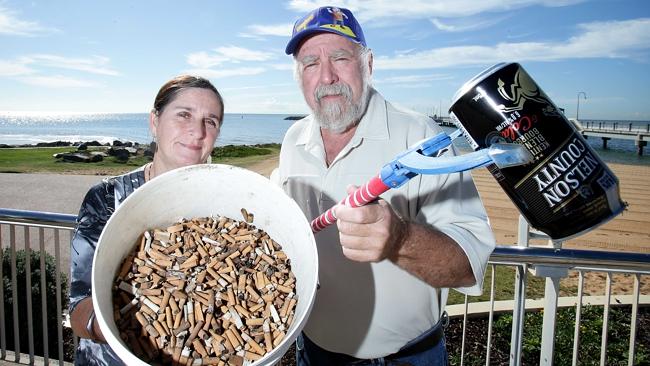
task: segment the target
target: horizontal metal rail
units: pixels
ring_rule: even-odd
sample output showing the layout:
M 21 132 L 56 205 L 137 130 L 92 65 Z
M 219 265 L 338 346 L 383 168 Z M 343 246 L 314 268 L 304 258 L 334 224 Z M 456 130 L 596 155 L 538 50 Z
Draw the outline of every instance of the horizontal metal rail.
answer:
M 0 208 L 0 223 L 15 224 L 24 224 L 29 226 L 44 227 L 74 228 L 77 216 L 76 215 L 56 213 L 35 211 L 34 211 Z
M 650 254 L 642 253 L 617 252 L 599 251 L 576 249 L 560 249 L 536 247 L 497 246 L 490 257 L 490 262 L 496 264 L 519 265 L 521 264 L 555 266 L 559 266 L 567 268 L 580 268 L 604 271 L 631 271 L 644 274 L 650 274 Z

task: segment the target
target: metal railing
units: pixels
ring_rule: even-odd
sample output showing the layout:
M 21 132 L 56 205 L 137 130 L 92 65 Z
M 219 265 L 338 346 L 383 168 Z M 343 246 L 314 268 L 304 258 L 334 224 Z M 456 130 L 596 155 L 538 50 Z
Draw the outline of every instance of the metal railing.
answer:
M 0 209 L 0 245 L 3 250 L 0 265 L 0 300 L 9 294 L 4 294 L 4 282 L 10 282 L 11 300 L 11 319 L 5 319 L 5 301 L 0 301 L 0 360 L 8 360 L 8 356 L 13 356 L 15 362 L 21 362 L 24 356 L 21 352 L 28 351 L 29 364 L 35 364 L 34 330 L 32 302 L 32 284 L 34 280 L 39 282 L 41 311 L 42 346 L 41 363 L 49 364 L 49 345 L 48 303 L 54 300 L 56 305 L 57 343 L 58 363 L 64 365 L 64 337 L 63 332 L 64 314 L 68 310 L 63 308 L 63 298 L 69 295 L 62 292 L 62 272 L 69 274 L 69 263 L 62 264 L 62 258 L 69 258 L 70 233 L 74 227 L 76 216 L 63 214 L 5 209 Z M 24 267 L 26 308 L 19 308 L 18 270 L 16 266 L 18 256 L 17 245 L 20 241 L 23 245 L 24 255 Z M 46 258 L 48 254 L 54 258 L 55 281 L 54 285 L 56 292 L 55 299 L 46 298 L 48 284 L 46 280 Z M 40 256 L 39 267 L 40 278 L 32 279 L 31 256 L 33 239 L 37 242 Z M 8 254 L 10 265 L 10 278 L 4 279 L 3 260 Z M 14 351 L 7 353 L 7 339 L 12 328 Z M 27 347 L 21 344 L 21 331 L 27 331 Z M 61 255 L 61 242 L 67 255 Z M 26 319 L 26 326 L 20 323 Z M 70 279 L 68 274 L 65 278 Z
M 607 332 L 611 293 L 611 273 L 629 273 L 634 275 L 634 293 L 630 301 L 632 307 L 628 364 L 634 364 L 636 346 L 637 316 L 640 303 L 647 304 L 650 300 L 640 301 L 640 287 L 641 277 L 650 275 L 650 254 L 578 250 L 555 248 L 525 247 L 531 235 L 527 229 L 522 233 L 520 219 L 520 246 L 498 246 L 490 257 L 492 276 L 490 287 L 490 299 L 487 303 L 489 320 L 485 364 L 490 365 L 490 345 L 492 333 L 492 321 L 495 314 L 495 271 L 498 266 L 514 267 L 516 275 L 514 300 L 505 309 L 513 315 L 510 356 L 510 365 L 521 365 L 523 329 L 527 301 L 525 297 L 528 274 L 546 277 L 546 290 L 544 300 L 544 318 L 540 364 L 552 364 L 556 312 L 558 308 L 559 288 L 559 279 L 565 276 L 568 269 L 580 270 L 576 308 L 573 365 L 578 364 L 577 356 L 580 343 L 580 324 L 583 301 L 583 274 L 588 271 L 602 271 L 607 273 L 606 289 L 604 299 L 601 364 L 607 364 Z M 51 299 L 45 299 L 45 252 L 54 255 L 56 265 L 56 295 L 58 363 L 64 365 L 63 354 L 64 337 L 62 328 L 64 312 L 62 308 L 62 295 L 61 272 L 69 273 L 69 253 L 61 255 L 61 242 L 69 252 L 70 234 L 77 216 L 42 212 L 0 209 L 0 241 L 3 249 L 9 251 L 11 265 L 10 286 L 13 307 L 12 326 L 5 317 L 4 302 L 0 302 L 0 360 L 9 361 L 24 363 L 21 358 L 29 357 L 29 364 L 35 364 L 31 295 L 32 282 L 30 266 L 26 260 L 26 285 L 27 309 L 18 308 L 19 289 L 17 285 L 16 245 L 21 239 L 28 258 L 35 229 L 41 257 L 40 274 L 41 302 L 45 303 Z M 42 328 L 44 336 L 43 364 L 49 364 L 47 343 L 48 323 L 43 321 Z M 8 325 L 12 328 L 16 352 L 7 351 Z M 462 312 L 464 328 L 471 310 L 466 296 Z M 28 333 L 28 348 L 19 343 L 20 332 L 25 329 Z M 0 283 L 4 283 L 2 261 L 0 261 Z M 464 330 L 461 348 L 461 365 L 465 344 Z M 18 320 L 27 318 L 27 327 L 21 327 Z M 42 318 L 47 320 L 47 309 L 43 307 Z M 4 298 L 3 286 L 0 286 L 0 298 Z M 22 235 L 17 235 L 16 228 L 22 228 Z M 47 230 L 52 231 L 48 237 Z

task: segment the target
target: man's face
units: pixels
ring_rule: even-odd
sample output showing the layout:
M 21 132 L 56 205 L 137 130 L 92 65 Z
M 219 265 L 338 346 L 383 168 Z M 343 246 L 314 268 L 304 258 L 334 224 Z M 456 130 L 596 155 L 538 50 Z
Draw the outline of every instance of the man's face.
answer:
M 364 78 L 360 60 L 358 54 L 358 46 L 345 38 L 331 33 L 321 33 L 307 39 L 300 47 L 296 55 L 300 74 L 301 87 L 306 101 L 310 107 L 321 127 L 331 130 L 336 133 L 343 132 L 360 119 L 365 110 L 367 99 L 368 82 Z

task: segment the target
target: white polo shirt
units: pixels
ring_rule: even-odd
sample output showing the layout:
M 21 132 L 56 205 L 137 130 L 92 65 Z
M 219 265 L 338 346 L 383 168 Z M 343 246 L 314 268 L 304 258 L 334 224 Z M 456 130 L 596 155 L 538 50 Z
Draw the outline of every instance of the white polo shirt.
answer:
M 358 263 L 343 256 L 335 224 L 315 235 L 318 249 L 320 271 L 319 278 L 320 287 L 305 331 L 308 337 L 322 348 L 360 358 L 375 358 L 394 353 L 407 343 L 430 328 L 437 322 L 446 301 L 448 290 L 433 288 L 388 260 L 377 263 Z M 361 185 L 380 172 L 381 168 L 414 143 L 438 133 L 442 130 L 426 116 L 395 108 L 374 90 L 367 111 L 360 122 L 354 136 L 329 167 L 326 166 L 324 149 L 319 127 L 310 116 L 295 123 L 288 131 L 283 141 L 279 167 L 273 177 L 302 209 L 308 220 L 312 220 L 345 197 L 347 184 Z M 467 255 L 476 279 L 476 286 L 458 289 L 469 294 L 480 294 L 487 260 L 495 245 L 494 237 L 487 222 L 487 216 L 469 172 L 449 175 L 419 175 L 401 187 L 387 191 L 382 196 L 403 218 L 431 226 L 445 233 L 457 242 Z

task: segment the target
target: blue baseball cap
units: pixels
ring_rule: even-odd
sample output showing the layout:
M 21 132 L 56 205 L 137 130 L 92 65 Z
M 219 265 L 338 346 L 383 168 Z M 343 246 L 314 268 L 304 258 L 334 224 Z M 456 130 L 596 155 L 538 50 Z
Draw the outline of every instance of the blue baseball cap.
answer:
M 328 32 L 340 35 L 358 44 L 366 46 L 365 38 L 361 27 L 350 10 L 331 6 L 321 7 L 311 12 L 297 21 L 294 25 L 291 39 L 287 45 L 285 51 L 288 55 L 293 54 L 300 43 L 304 38 L 315 33 Z

